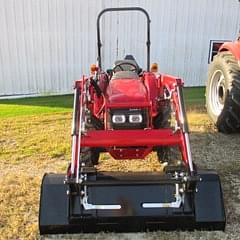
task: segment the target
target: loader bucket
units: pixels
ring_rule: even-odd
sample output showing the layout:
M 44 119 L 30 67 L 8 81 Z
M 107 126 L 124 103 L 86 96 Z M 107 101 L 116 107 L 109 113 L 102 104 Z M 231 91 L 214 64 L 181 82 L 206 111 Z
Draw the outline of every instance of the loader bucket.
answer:
M 175 230 L 179 229 L 186 230 L 200 229 L 211 230 L 224 230 L 225 226 L 225 216 L 222 193 L 219 177 L 214 171 L 198 171 L 200 179 L 197 183 L 195 191 L 184 193 L 183 200 L 179 205 L 175 195 L 175 187 L 176 183 L 171 182 L 167 174 L 153 173 L 121 173 L 105 172 L 93 174 L 88 183 L 88 194 L 87 203 L 81 199 L 81 194 L 78 190 L 74 191 L 74 187 L 68 184 L 64 184 L 65 175 L 59 174 L 46 174 L 43 179 L 41 189 L 39 219 L 39 224 L 40 234 L 51 234 L 88 232 L 92 233 L 102 231 L 129 232 L 159 230 Z

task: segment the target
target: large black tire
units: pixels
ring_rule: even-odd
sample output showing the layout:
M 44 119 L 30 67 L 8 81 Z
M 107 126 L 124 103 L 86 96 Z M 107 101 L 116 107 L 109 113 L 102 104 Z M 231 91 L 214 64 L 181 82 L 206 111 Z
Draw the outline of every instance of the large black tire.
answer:
M 179 150 L 178 146 L 169 147 L 165 146 L 158 146 L 160 147 L 156 147 L 156 150 L 159 162 L 162 163 L 168 163 L 168 165 L 175 165 L 179 164 L 180 161 L 181 163 L 181 154 Z M 156 129 L 165 128 L 169 128 L 171 125 L 171 107 L 170 102 L 166 102 L 166 104 L 162 107 L 161 111 L 155 119 L 154 122 L 154 126 Z
M 240 67 L 235 58 L 229 51 L 221 52 L 216 55 L 213 60 L 209 67 L 207 84 L 206 85 L 206 103 L 207 111 L 210 117 L 217 127 L 220 132 L 227 133 L 234 133 L 240 131 Z
M 91 166 L 99 164 L 98 163 L 101 149 L 97 148 L 93 148 L 85 147 L 81 149 L 81 161 L 85 163 L 85 166 L 91 167 Z M 89 114 L 87 114 L 86 119 L 86 121 L 85 126 L 86 130 L 94 130 L 99 129 L 101 128 L 100 124 L 98 124 L 97 120 L 93 119 L 95 118 Z

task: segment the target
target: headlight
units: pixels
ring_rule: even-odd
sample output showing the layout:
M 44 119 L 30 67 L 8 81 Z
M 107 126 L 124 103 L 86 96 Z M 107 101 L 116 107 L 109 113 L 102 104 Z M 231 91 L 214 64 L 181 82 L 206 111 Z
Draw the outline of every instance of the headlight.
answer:
M 141 114 L 135 114 L 133 115 L 129 115 L 129 122 L 132 123 L 142 123 L 143 118 Z
M 112 118 L 113 123 L 118 124 L 125 123 L 126 122 L 126 118 L 125 115 L 113 115 Z

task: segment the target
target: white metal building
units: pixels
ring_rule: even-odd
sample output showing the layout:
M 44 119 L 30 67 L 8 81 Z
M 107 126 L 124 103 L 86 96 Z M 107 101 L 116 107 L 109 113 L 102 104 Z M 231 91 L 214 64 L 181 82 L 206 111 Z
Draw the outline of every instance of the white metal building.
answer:
M 97 15 L 103 8 L 110 7 L 139 6 L 144 8 L 149 12 L 151 20 L 151 61 L 159 63 L 160 71 L 181 77 L 185 80 L 185 86 L 201 86 L 205 84 L 209 53 L 210 40 L 228 40 L 235 39 L 240 28 L 240 1 L 234 0 L 130 0 L 0 0 L 0 96 L 23 94 L 35 94 L 64 93 L 71 92 L 73 80 L 79 79 L 82 74 L 88 74 L 90 64 L 96 62 L 96 21 Z M 106 68 L 111 67 L 115 60 L 123 58 L 125 54 L 133 54 L 141 66 L 145 66 L 145 58 L 146 26 L 144 16 L 140 13 L 107 13 L 102 22 L 103 54 L 103 63 Z

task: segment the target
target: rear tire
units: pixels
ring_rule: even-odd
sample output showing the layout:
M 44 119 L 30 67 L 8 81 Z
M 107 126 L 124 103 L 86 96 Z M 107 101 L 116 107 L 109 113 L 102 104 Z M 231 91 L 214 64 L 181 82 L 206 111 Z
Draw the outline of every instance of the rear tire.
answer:
M 178 165 L 182 160 L 180 151 L 178 147 L 179 146 L 170 146 L 172 147 L 164 146 L 160 146 L 156 148 L 158 158 L 160 163 L 168 162 L 168 165 Z M 163 128 L 167 128 L 171 127 L 171 111 L 172 113 L 170 102 L 167 102 L 162 108 L 162 110 L 156 118 L 154 122 L 155 129 L 156 128 L 158 129 Z
M 240 132 L 240 67 L 237 62 L 234 56 L 228 51 L 224 52 L 217 53 L 209 67 L 207 84 L 206 85 L 206 103 L 207 111 L 210 117 L 220 132 L 227 133 L 231 133 Z

